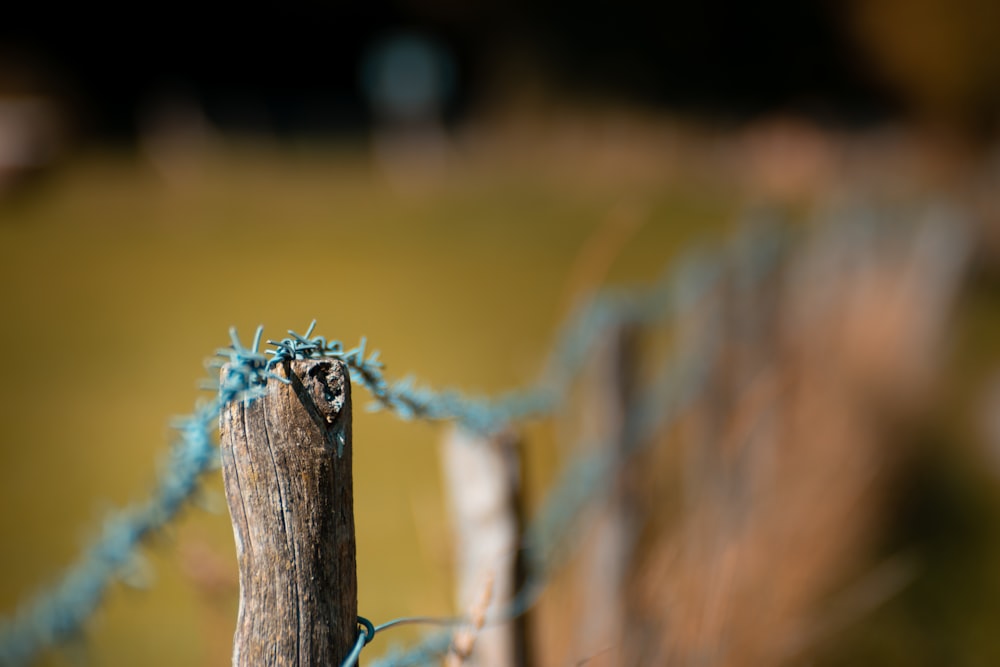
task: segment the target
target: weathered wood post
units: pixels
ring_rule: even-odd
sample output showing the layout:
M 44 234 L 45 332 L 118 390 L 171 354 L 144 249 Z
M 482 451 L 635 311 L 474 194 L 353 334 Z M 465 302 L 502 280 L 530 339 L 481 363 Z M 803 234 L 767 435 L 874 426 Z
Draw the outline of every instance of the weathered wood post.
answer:
M 231 403 L 221 414 L 222 473 L 236 540 L 241 592 L 233 655 L 233 666 L 289 665 L 298 667 L 340 664 L 358 638 L 355 528 L 353 515 L 351 390 L 347 366 L 335 358 L 286 362 L 273 370 L 292 381 L 287 385 L 271 379 L 263 397 Z

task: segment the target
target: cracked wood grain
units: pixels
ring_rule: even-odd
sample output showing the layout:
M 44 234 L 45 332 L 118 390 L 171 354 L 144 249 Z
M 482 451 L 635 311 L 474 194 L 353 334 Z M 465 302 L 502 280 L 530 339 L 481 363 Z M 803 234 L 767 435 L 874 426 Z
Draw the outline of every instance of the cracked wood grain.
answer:
M 339 359 L 288 361 L 273 370 L 292 382 L 288 385 L 271 380 L 263 397 L 229 404 L 220 417 L 222 472 L 235 535 L 240 577 L 240 602 L 233 654 L 233 666 L 268 665 L 296 666 L 340 664 L 358 638 L 355 529 L 353 509 L 351 399 L 348 369 Z

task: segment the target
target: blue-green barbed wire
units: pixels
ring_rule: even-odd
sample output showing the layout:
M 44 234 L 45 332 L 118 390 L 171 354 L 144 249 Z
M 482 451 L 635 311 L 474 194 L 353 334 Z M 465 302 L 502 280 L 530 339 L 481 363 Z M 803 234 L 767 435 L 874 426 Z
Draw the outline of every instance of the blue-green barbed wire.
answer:
M 527 580 L 512 600 L 489 616 L 487 625 L 505 622 L 528 611 L 538 600 L 553 573 L 572 550 L 569 541 L 585 508 L 602 490 L 608 489 L 629 459 L 656 442 L 656 434 L 666 431 L 701 393 L 720 352 L 718 321 L 699 327 L 700 337 L 684 350 L 686 358 L 670 357 L 629 407 L 624 423 L 623 454 L 608 455 L 613 448 L 602 444 L 575 449 L 595 453 L 569 461 L 522 536 L 521 547 L 527 554 Z M 661 308 L 669 307 L 677 317 L 689 312 L 730 271 L 740 295 L 753 295 L 760 285 L 774 277 L 787 261 L 788 237 L 784 234 L 767 231 L 743 235 L 716 261 L 692 263 L 671 278 L 669 292 L 662 282 L 638 304 L 657 304 Z M 657 319 L 654 315 L 623 301 L 612 307 L 624 317 L 608 317 L 599 298 L 575 322 L 579 329 L 568 327 L 554 353 L 549 372 L 556 376 L 563 369 L 572 378 L 600 339 L 585 323 L 601 322 L 605 333 L 614 327 Z M 436 663 L 450 649 L 452 632 L 429 633 L 408 650 L 394 651 L 373 663 L 379 667 L 411 667 Z M 928 220 L 943 254 L 960 256 L 964 251 L 962 228 L 952 217 Z M 872 233 L 872 229 L 859 229 L 852 216 L 840 220 L 840 234 Z M 751 309 L 760 304 L 751 299 L 735 305 Z M 875 233 L 884 234 L 893 228 L 878 225 Z M 744 313 L 752 319 L 759 313 Z
M 552 575 L 572 550 L 571 540 L 575 526 L 587 506 L 597 498 L 601 490 L 610 488 L 627 461 L 655 442 L 655 435 L 668 429 L 702 391 L 715 358 L 712 339 L 702 339 L 688 358 L 668 357 L 626 414 L 622 447 L 624 455 L 610 454 L 615 448 L 599 443 L 575 449 L 594 453 L 571 461 L 561 473 L 522 537 L 521 546 L 527 567 L 527 579 L 511 600 L 488 616 L 487 625 L 503 624 L 529 611 L 539 599 Z M 595 301 L 564 333 L 548 366 L 550 377 L 562 375 L 567 388 L 588 358 L 590 353 L 613 328 L 648 322 L 656 317 L 638 306 L 643 303 L 662 308 L 669 306 L 676 316 L 688 312 L 722 276 L 720 270 L 703 261 L 692 261 L 670 278 L 668 289 L 660 285 L 643 300 L 629 298 L 627 294 L 617 302 L 606 296 Z M 744 263 L 744 278 L 756 284 L 768 278 L 780 262 L 782 246 L 772 234 L 740 239 L 731 254 Z M 451 631 L 429 633 L 408 650 L 394 650 L 372 663 L 373 667 L 410 667 L 435 663 L 449 651 L 452 639 Z M 436 619 L 440 624 L 459 625 L 462 619 Z M 354 662 L 347 661 L 341 667 L 352 667 Z
M 19 607 L 14 615 L 0 621 L 0 665 L 22 665 L 31 662 L 42 649 L 78 635 L 115 580 L 119 580 L 144 540 L 171 521 L 197 491 L 202 477 L 218 468 L 218 453 L 213 437 L 221 410 L 232 401 L 253 399 L 264 391 L 268 381 L 287 381 L 272 370 L 287 360 L 327 356 L 342 359 L 350 369 L 352 380 L 370 391 L 376 408 L 390 410 L 403 419 L 454 420 L 473 432 L 488 434 L 529 418 L 552 414 L 562 405 L 570 386 L 597 343 L 612 329 L 630 324 L 649 323 L 676 315 L 714 289 L 722 265 L 716 257 L 683 263 L 678 271 L 665 273 L 651 289 L 643 292 L 607 292 L 597 295 L 562 329 L 541 381 L 531 387 L 494 399 L 470 398 L 454 390 L 436 391 L 418 385 L 410 377 L 390 384 L 385 377 L 378 352 L 367 354 L 364 338 L 358 346 L 346 351 L 341 342 L 313 335 L 315 321 L 303 335 L 290 331 L 288 338 L 269 342 L 271 348 L 261 352 L 262 328 L 258 328 L 250 347 L 244 347 L 233 329 L 230 346 L 219 350 L 209 368 L 225 368 L 220 380 L 208 379 L 218 391 L 213 399 L 199 403 L 191 414 L 174 422 L 178 435 L 148 499 L 110 515 L 97 539 L 57 582 Z M 579 493 L 579 487 L 560 486 L 564 493 Z M 555 506 L 562 501 L 557 494 L 549 501 Z M 531 548 L 546 551 L 536 544 Z
M 526 580 L 511 600 L 488 616 L 487 626 L 505 623 L 529 611 L 539 599 L 552 575 L 572 551 L 571 539 L 576 525 L 587 506 L 597 498 L 602 490 L 610 488 L 627 461 L 654 442 L 656 434 L 669 428 L 684 410 L 702 391 L 713 359 L 703 352 L 686 359 L 668 358 L 626 415 L 622 454 L 614 453 L 615 449 L 605 443 L 593 443 L 575 450 L 593 452 L 571 461 L 561 473 L 522 536 L 521 546 L 527 569 Z M 437 663 L 448 652 L 452 641 L 452 631 L 428 633 L 409 650 L 394 650 L 372 663 L 372 667 L 412 667 Z M 693 295 L 691 282 L 677 281 L 675 293 L 681 303 Z M 439 619 L 457 626 L 462 619 Z M 345 662 L 341 667 L 352 667 L 355 662 Z M 621 322 L 612 322 L 608 326 L 621 326 Z M 777 255 L 769 255 L 768 261 L 776 260 Z

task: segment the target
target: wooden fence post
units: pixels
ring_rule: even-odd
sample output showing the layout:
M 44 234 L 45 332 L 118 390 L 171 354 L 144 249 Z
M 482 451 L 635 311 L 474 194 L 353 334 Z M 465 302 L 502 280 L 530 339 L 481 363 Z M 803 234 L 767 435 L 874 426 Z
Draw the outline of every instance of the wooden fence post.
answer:
M 594 354 L 584 382 L 585 430 L 594 446 L 606 448 L 603 453 L 619 472 L 602 498 L 590 510 L 587 531 L 588 540 L 583 551 L 578 572 L 580 593 L 573 661 L 594 661 L 594 665 L 627 664 L 631 649 L 628 645 L 630 601 L 628 587 L 629 569 L 633 564 L 635 543 L 641 518 L 628 480 L 622 478 L 628 448 L 635 444 L 627 442 L 629 413 L 635 391 L 635 376 L 638 366 L 637 330 L 622 324 L 609 332 L 601 347 Z M 585 455 L 600 456 L 603 452 L 592 448 Z
M 519 538 L 521 534 L 521 466 L 518 437 L 510 430 L 489 436 L 474 434 L 456 425 L 448 433 L 442 445 L 442 463 L 456 537 L 457 595 L 460 609 L 464 612 L 478 599 L 485 584 L 492 580 L 492 595 L 488 607 L 493 612 L 505 610 L 523 583 L 523 573 L 519 572 Z M 530 664 L 525 616 L 479 631 L 473 652 L 465 664 L 477 667 L 503 667 Z
M 233 655 L 233 666 L 287 665 L 296 667 L 340 664 L 358 639 L 355 526 L 353 510 L 351 393 L 348 369 L 339 359 L 287 361 L 273 370 L 291 381 L 289 385 L 270 380 L 264 397 L 231 403 L 223 410 L 220 421 L 223 478 L 235 535 L 239 566 L 240 600 Z

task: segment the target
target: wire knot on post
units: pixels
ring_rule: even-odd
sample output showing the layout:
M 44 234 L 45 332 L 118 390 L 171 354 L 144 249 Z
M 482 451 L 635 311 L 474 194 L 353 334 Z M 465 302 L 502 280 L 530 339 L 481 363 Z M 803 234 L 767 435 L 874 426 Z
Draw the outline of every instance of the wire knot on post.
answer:
M 372 622 L 366 618 L 361 616 L 357 616 L 359 628 L 364 636 L 364 645 L 369 644 L 374 639 L 375 633 L 375 628 Z

